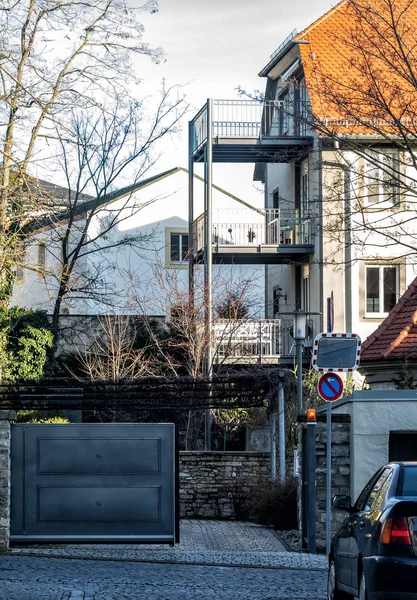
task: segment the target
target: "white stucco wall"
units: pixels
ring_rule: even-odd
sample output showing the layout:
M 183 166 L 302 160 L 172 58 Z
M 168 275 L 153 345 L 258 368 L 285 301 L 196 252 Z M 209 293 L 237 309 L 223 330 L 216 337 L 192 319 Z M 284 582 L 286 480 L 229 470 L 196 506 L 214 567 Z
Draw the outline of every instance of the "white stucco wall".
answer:
M 167 264 L 167 242 L 169 230 L 173 228 L 177 231 L 188 233 L 188 173 L 181 171 L 136 193 L 129 199 L 123 198 L 100 210 L 93 219 L 89 228 L 89 238 L 94 238 L 108 218 L 118 214 L 118 225 L 113 228 L 107 240 L 98 239 L 97 245 L 103 249 L 79 260 L 77 267 L 79 273 L 100 273 L 100 291 L 108 294 L 102 301 L 92 298 L 75 298 L 69 293 L 62 306 L 71 314 L 108 314 L 115 311 L 130 314 L 141 313 L 163 315 L 175 300 L 172 296 L 172 284 L 161 282 L 161 273 L 168 280 L 175 278 L 181 288 L 186 289 L 188 285 L 188 272 L 185 264 L 176 269 Z M 225 289 L 239 288 L 244 285 L 248 288 L 247 298 L 251 316 L 258 318 L 264 317 L 264 266 L 221 266 L 213 267 L 213 302 L 225 295 Z M 51 314 L 56 295 L 57 281 L 51 276 L 43 276 L 29 269 L 24 269 L 23 280 L 16 282 L 11 304 L 31 308 L 42 308 Z M 38 259 L 38 244 L 43 241 L 46 245 L 46 272 L 58 272 L 60 251 L 56 241 L 60 233 L 47 231 L 34 236 L 35 243 L 27 249 L 25 264 L 36 267 Z M 213 213 L 219 209 L 246 211 L 250 216 L 251 211 L 222 192 L 213 190 Z M 138 250 L 129 246 L 117 245 L 124 237 L 152 233 L 152 238 Z M 202 212 L 203 182 L 195 180 L 195 218 Z M 259 193 L 259 208 L 264 199 Z M 202 272 L 202 268 L 198 268 L 197 278 Z M 260 215 L 254 211 L 254 216 L 259 219 Z M 141 210 L 135 210 L 139 203 Z
M 354 392 L 351 397 L 340 400 L 332 405 L 332 413 L 339 414 L 349 414 L 351 418 L 351 437 L 350 442 L 351 464 L 351 497 L 356 499 L 364 486 L 376 470 L 389 461 L 389 432 L 417 431 L 417 390 L 397 390 L 387 391 L 365 390 Z

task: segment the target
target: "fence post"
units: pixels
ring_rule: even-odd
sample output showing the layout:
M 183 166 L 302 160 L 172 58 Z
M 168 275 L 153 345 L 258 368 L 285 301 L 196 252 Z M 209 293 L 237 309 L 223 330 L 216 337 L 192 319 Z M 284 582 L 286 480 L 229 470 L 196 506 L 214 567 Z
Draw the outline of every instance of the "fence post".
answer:
M 17 414 L 13 411 L 0 411 L 0 551 L 5 550 L 9 547 L 10 531 L 10 517 L 11 485 L 11 421 L 15 420 Z

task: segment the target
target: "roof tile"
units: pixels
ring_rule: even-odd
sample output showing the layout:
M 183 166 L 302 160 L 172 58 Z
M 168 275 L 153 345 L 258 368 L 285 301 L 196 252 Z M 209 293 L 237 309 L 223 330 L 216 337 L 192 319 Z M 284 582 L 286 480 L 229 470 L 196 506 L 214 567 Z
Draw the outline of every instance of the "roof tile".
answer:
M 396 359 L 417 359 L 417 277 L 411 284 L 384 321 L 379 326 L 362 344 L 361 361 L 371 361 L 389 358 Z
M 299 44 L 313 115 L 328 127 L 340 133 L 357 134 L 375 134 L 383 130 L 388 133 L 393 130 L 392 119 L 399 116 L 401 111 L 402 118 L 415 120 L 417 112 L 417 98 L 415 84 L 408 73 L 417 71 L 417 60 L 415 56 L 417 21 L 417 1 L 408 0 L 343 0 L 341 2 L 295 37 L 295 41 L 305 40 L 308 44 Z M 388 106 L 386 110 L 381 110 L 381 102 L 375 99 L 376 83 Z M 410 49 L 408 57 L 410 72 L 401 53 L 408 45 Z M 391 16 L 397 21 L 394 29 L 389 23 Z M 402 40 L 402 48 L 398 43 L 393 29 Z

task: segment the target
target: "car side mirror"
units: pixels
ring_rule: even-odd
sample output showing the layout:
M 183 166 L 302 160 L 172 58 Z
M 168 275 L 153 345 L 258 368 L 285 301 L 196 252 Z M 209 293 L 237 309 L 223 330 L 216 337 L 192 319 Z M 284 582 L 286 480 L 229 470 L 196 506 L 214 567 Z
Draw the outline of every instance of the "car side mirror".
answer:
M 352 508 L 351 501 L 351 497 L 346 495 L 337 495 L 333 497 L 332 503 L 333 507 L 334 507 L 341 510 L 345 510 L 349 512 L 351 512 Z

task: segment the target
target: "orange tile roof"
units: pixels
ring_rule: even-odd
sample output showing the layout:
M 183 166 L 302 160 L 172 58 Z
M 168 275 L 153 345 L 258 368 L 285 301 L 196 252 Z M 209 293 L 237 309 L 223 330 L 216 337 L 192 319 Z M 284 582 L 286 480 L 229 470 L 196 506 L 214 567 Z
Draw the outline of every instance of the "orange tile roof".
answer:
M 409 359 L 417 359 L 417 277 L 410 285 L 404 294 L 390 312 L 388 316 L 370 336 L 362 343 L 361 361 L 374 361 L 388 358 L 401 360 L 406 358 Z
M 361 134 L 390 133 L 397 130 L 392 121 L 401 118 L 406 126 L 414 126 L 417 121 L 417 61 L 415 52 L 417 44 L 417 0 L 344 0 L 295 37 L 294 40 L 307 42 L 299 45 L 308 90 L 314 116 L 336 133 Z M 395 33 L 399 34 L 403 42 L 399 46 Z M 402 53 L 403 49 L 407 53 L 406 61 Z

